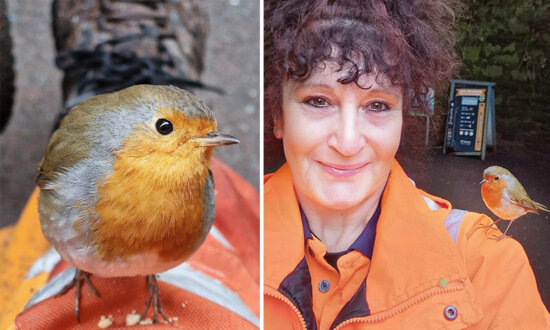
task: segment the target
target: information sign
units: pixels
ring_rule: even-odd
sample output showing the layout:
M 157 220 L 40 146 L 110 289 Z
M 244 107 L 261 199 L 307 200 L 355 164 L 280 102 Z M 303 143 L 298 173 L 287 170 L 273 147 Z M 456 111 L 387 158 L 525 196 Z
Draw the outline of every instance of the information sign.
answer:
M 480 155 L 482 159 L 485 159 L 486 145 L 496 146 L 496 142 L 494 92 L 495 83 L 474 81 L 454 80 L 452 82 L 449 106 L 449 111 L 446 123 L 446 133 L 443 151 L 445 153 L 451 151 L 458 155 Z

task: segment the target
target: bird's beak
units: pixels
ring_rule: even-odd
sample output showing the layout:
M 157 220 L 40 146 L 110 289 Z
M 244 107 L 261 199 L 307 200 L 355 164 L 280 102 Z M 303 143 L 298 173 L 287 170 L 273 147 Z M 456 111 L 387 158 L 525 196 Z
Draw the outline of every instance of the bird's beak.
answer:
M 490 182 L 488 180 L 484 179 L 478 184 L 482 184 L 486 182 Z
M 194 138 L 193 141 L 198 142 L 198 146 L 205 147 L 225 145 L 235 144 L 240 143 L 238 139 L 230 135 L 215 131 L 211 131 L 206 136 L 199 138 Z

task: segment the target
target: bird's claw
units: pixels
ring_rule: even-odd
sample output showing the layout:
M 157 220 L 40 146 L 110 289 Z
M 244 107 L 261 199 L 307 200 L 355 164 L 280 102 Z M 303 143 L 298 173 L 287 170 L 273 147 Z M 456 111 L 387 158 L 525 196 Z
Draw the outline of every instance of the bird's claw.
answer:
M 476 230 L 481 228 L 485 229 L 485 232 L 483 233 L 487 234 L 487 232 L 496 224 L 494 223 L 493 223 L 489 225 L 485 225 L 481 224 L 476 227 Z
M 500 218 L 497 220 L 492 222 L 491 224 L 487 225 L 479 224 L 476 229 L 476 230 L 481 228 L 485 229 L 485 230 L 484 234 L 486 235 L 489 230 L 493 228 L 494 225 L 495 229 L 497 229 L 499 228 L 495 225 L 503 219 L 501 218 Z
M 499 241 L 505 238 L 511 238 L 511 236 L 503 234 L 504 235 L 492 235 L 488 238 L 493 239 L 495 239 L 493 240 Z
M 145 307 L 145 309 L 140 316 L 140 321 L 144 320 L 152 300 L 153 304 L 153 322 L 154 324 L 158 323 L 158 314 L 160 314 L 166 322 L 171 323 L 170 319 L 164 314 L 162 306 L 160 299 L 160 293 L 156 279 L 155 275 L 146 275 L 146 277 L 149 294 Z

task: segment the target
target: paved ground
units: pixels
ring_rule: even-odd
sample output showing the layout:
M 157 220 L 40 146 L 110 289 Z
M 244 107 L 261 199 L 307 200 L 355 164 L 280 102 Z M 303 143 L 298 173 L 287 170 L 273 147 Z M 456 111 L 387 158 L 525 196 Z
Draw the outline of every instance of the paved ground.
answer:
M 12 118 L 7 128 L 0 137 L 0 227 L 16 221 L 23 206 L 34 186 L 37 166 L 44 152 L 53 121 L 58 111 L 61 100 L 61 72 L 54 67 L 54 49 L 50 11 L 51 1 L 17 0 L 7 0 L 8 12 L 12 21 L 11 32 L 14 48 L 16 76 L 16 92 Z M 203 91 L 198 95 L 208 103 L 216 114 L 220 129 L 239 138 L 242 144 L 219 149 L 215 155 L 225 161 L 258 189 L 259 181 L 259 0 L 208 0 L 204 3 L 208 11 L 211 29 L 206 58 L 206 67 L 202 79 L 207 84 L 222 87 L 226 92 L 223 96 Z

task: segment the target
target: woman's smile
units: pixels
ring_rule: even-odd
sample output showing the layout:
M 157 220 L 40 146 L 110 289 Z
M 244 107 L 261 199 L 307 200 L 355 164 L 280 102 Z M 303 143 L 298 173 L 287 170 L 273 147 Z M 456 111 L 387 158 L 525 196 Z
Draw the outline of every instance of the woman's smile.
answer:
M 335 177 L 339 177 L 343 178 L 352 177 L 361 172 L 369 163 L 365 162 L 349 164 L 342 164 L 326 162 L 321 161 L 317 161 L 317 162 L 325 172 Z

